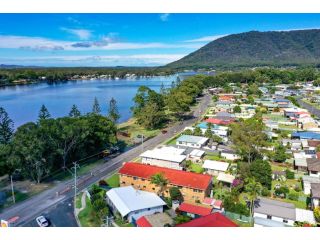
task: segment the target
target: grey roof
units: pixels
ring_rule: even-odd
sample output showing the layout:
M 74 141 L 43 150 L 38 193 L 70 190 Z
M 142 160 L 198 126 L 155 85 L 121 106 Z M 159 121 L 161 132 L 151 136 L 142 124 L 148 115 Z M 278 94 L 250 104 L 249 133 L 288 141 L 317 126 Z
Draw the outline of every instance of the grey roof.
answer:
M 265 198 L 260 198 L 255 202 L 254 211 L 255 213 L 259 213 L 269 215 L 286 219 L 289 219 L 295 221 L 296 217 L 295 207 L 294 204 L 278 201 Z
M 307 159 L 307 166 L 309 171 L 315 171 L 320 172 L 320 160 L 315 158 L 309 158 L 311 159 Z
M 208 139 L 208 138 L 197 136 L 187 135 L 184 135 L 180 136 L 177 140 L 177 142 L 187 142 L 197 144 L 204 144 Z
M 154 193 L 138 190 L 135 189 L 131 186 L 124 187 L 114 188 L 109 190 L 106 194 L 108 198 L 113 204 L 117 209 L 123 217 L 130 213 L 130 212 L 144 209 L 149 208 L 157 207 L 167 205 L 164 201 Z
M 303 181 L 305 182 L 316 183 L 320 183 L 320 179 L 319 177 L 315 177 L 307 175 L 303 175 L 305 176 L 302 176 Z
M 314 198 L 320 198 L 320 183 L 311 183 L 311 196 Z

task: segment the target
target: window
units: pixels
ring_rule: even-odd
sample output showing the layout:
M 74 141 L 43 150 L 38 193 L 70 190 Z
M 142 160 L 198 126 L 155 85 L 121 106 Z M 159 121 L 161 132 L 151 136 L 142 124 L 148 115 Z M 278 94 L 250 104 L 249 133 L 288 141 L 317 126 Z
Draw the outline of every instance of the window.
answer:
M 124 181 L 122 181 L 122 184 L 126 184 L 126 182 Z
M 155 190 L 155 188 L 152 188 L 152 190 Z
M 284 224 L 285 223 L 288 223 L 288 220 L 287 219 L 283 219 Z
M 138 178 L 137 177 L 133 177 L 133 180 L 137 180 Z
M 271 215 L 267 215 L 267 219 L 272 219 L 272 216 Z
M 133 185 L 135 184 L 131 183 L 132 186 L 135 186 Z
M 146 209 L 149 211 L 152 209 L 150 208 Z
M 145 184 L 143 187 L 144 188 L 146 188 Z

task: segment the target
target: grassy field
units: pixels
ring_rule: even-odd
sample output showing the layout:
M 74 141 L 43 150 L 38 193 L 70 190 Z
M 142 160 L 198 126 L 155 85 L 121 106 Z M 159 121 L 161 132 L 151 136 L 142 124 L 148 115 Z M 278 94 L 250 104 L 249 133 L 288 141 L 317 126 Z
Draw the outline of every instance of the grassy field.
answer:
M 171 138 L 164 143 L 167 145 L 175 145 L 176 144 L 176 140 L 180 137 L 180 134 L 177 135 Z
M 116 219 L 115 222 L 119 227 L 133 227 L 135 226 L 131 223 L 128 223 L 123 221 L 120 219 Z
M 129 137 L 121 136 L 118 138 L 126 142 L 127 144 L 132 145 L 134 144 L 134 138 L 135 138 L 139 135 L 143 135 L 146 137 L 144 138 L 149 138 L 153 137 L 157 135 L 162 131 L 158 129 L 154 130 L 148 130 L 144 128 L 136 123 L 134 118 L 132 118 L 125 122 L 118 125 L 118 129 L 120 132 L 124 132 L 129 135 Z
M 110 187 L 114 187 L 113 188 L 121 186 L 120 185 L 119 181 L 119 177 L 118 173 L 113 174 L 111 177 L 110 177 L 106 179 L 106 181 Z
M 92 208 L 92 205 L 90 200 L 87 196 L 86 199 L 86 207 L 80 212 L 78 216 L 80 223 L 82 227 L 98 227 L 102 224 L 98 221 L 98 218 L 96 217 Z

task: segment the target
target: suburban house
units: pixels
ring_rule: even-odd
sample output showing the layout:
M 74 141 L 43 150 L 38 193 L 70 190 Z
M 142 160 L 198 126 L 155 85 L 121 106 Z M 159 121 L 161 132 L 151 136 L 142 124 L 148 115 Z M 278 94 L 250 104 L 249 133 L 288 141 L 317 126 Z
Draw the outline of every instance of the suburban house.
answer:
M 155 214 L 143 216 L 139 218 L 136 222 L 137 227 L 160 227 L 171 226 L 173 225 L 173 221 L 171 217 L 168 214 L 164 213 L 155 213 Z
M 189 172 L 166 168 L 154 166 L 131 162 L 126 162 L 119 171 L 120 182 L 120 186 L 132 186 L 137 189 L 141 189 L 146 191 L 158 193 L 161 187 L 154 185 L 156 184 L 151 183 L 151 177 L 156 174 L 163 174 L 168 181 L 163 193 L 165 197 L 169 196 L 169 189 L 174 186 L 179 188 L 182 194 L 185 201 L 193 202 L 198 201 L 202 201 L 205 197 L 209 195 L 212 187 L 212 176 L 205 174 L 200 174 Z
M 205 160 L 203 165 L 202 167 L 206 172 L 206 173 L 211 175 L 216 176 L 221 172 L 226 172 L 229 166 L 229 163 L 225 162 L 209 160 Z
M 298 152 L 293 154 L 294 158 L 294 169 L 300 171 L 307 172 L 307 158 L 305 152 Z
M 157 148 L 152 150 L 148 150 L 146 151 L 140 155 L 142 164 L 145 164 L 175 169 L 180 170 L 184 169 L 185 165 L 185 161 L 187 157 L 188 156 L 184 155 L 185 149 L 178 148 L 172 147 L 160 147 L 162 148 Z
M 129 222 L 133 222 L 142 216 L 149 215 L 156 213 L 160 213 L 163 212 L 163 206 L 167 205 L 163 200 L 154 193 L 134 189 L 132 186 L 127 186 L 125 187 L 113 188 L 106 193 L 106 200 L 111 210 L 115 214 L 120 214 L 123 219 L 127 219 Z
M 302 132 L 293 132 L 291 135 L 292 138 L 295 139 L 299 139 L 316 140 L 320 140 L 320 133 L 314 132 L 300 131 Z
M 302 148 L 302 144 L 301 140 L 297 139 L 283 139 L 282 141 L 282 145 L 286 147 L 289 146 L 290 146 L 290 149 L 294 151 L 301 150 Z
M 240 159 L 240 156 L 233 150 L 229 149 L 225 149 L 220 152 L 221 157 L 225 158 L 225 159 L 233 161 L 236 160 Z
M 311 159 L 307 159 L 307 167 L 309 175 L 310 176 L 314 177 L 318 177 L 319 179 L 320 175 L 320 159 L 314 158 L 309 158 Z
M 215 212 L 216 211 L 221 211 L 223 206 L 223 204 L 222 200 L 218 200 L 213 198 L 206 197 L 202 202 L 202 204 L 212 206 Z
M 228 174 L 221 172 L 218 174 L 217 180 L 220 182 L 221 182 L 228 187 L 231 187 L 232 184 L 235 178 L 236 177 L 230 174 Z
M 181 223 L 183 224 L 176 225 L 176 227 L 237 227 L 238 225 L 236 224 L 228 218 L 218 212 L 216 212 L 208 215 L 197 218 L 190 221 L 186 223 Z
M 234 120 L 225 120 L 213 117 L 211 118 L 209 118 L 205 120 L 206 122 L 219 125 L 226 125 L 230 124 L 234 122 Z
M 196 136 L 188 135 L 183 135 L 179 137 L 176 142 L 176 145 L 188 147 L 197 148 L 201 148 L 206 145 L 209 139 L 205 137 Z
M 312 208 L 314 208 L 318 206 L 320 206 L 320 183 L 311 183 L 311 192 L 310 190 L 311 196 L 311 202 Z
M 255 203 L 254 210 L 254 222 L 255 222 L 254 226 L 293 226 L 296 219 L 296 212 L 294 204 L 269 199 L 260 197 Z
M 177 208 L 184 214 L 193 218 L 198 218 L 202 216 L 205 216 L 211 213 L 213 209 L 212 207 L 207 206 L 203 206 L 191 204 L 184 202 Z
M 302 175 L 303 185 L 304 193 L 308 195 L 309 194 L 311 193 L 311 185 L 312 183 L 316 183 L 320 184 L 320 178 L 318 177 L 314 177 L 306 175 L 304 175 L 303 177 Z
M 205 155 L 205 151 L 197 149 L 193 149 L 187 156 L 188 156 L 188 159 L 194 162 L 198 162 L 201 161 L 202 157 Z

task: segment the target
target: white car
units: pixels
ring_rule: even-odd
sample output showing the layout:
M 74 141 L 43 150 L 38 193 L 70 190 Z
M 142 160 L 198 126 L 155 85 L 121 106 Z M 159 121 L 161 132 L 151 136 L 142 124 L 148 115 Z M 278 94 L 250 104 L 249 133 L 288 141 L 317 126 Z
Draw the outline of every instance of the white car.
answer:
M 37 224 L 41 227 L 47 227 L 49 226 L 49 222 L 48 221 L 44 216 L 40 216 L 36 218 L 36 220 Z

